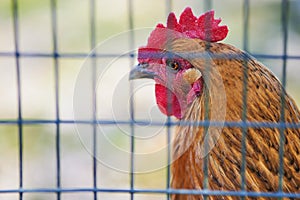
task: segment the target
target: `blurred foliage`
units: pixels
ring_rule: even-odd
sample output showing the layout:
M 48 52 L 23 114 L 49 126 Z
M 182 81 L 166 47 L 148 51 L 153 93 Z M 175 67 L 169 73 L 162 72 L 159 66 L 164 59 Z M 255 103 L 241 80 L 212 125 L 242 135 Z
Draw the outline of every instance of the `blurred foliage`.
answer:
M 42 155 L 44 151 L 46 151 L 49 147 L 50 149 L 52 148 L 50 144 L 54 134 L 53 133 L 51 134 L 49 129 L 48 126 L 42 125 L 24 125 L 22 130 L 23 134 L 23 144 L 25 152 L 34 157 Z M 16 125 L 3 125 L 1 126 L 0 127 L 0 145 L 2 150 L 4 149 L 8 149 L 12 148 L 14 149 L 18 149 L 19 145 L 19 135 L 18 126 Z
M 43 9 L 47 8 L 50 4 L 48 3 L 51 1 L 37 0 L 17 0 L 18 5 L 19 9 L 21 6 L 23 14 L 30 14 L 36 10 Z M 0 3 L 0 16 L 6 18 L 8 18 L 12 16 L 12 0 L 1 0 Z
M 291 28 L 299 34 L 300 34 L 300 22 L 299 24 L 300 20 L 300 1 L 298 0 L 294 0 L 290 2 L 291 13 L 290 16 L 291 24 Z
M 5 150 L 12 148 L 14 149 L 18 147 L 17 134 L 17 126 L 11 125 L 1 125 L 0 128 L 0 147 L 2 151 Z

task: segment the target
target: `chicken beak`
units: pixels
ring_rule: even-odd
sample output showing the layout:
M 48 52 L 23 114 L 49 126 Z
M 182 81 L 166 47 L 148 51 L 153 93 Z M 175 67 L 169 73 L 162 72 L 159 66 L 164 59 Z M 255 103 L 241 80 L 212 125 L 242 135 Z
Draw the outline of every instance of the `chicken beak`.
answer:
M 129 80 L 131 80 L 143 78 L 148 78 L 153 79 L 155 75 L 155 73 L 150 71 L 149 72 L 148 66 L 149 68 L 149 64 L 147 63 L 141 63 L 136 66 L 130 71 Z

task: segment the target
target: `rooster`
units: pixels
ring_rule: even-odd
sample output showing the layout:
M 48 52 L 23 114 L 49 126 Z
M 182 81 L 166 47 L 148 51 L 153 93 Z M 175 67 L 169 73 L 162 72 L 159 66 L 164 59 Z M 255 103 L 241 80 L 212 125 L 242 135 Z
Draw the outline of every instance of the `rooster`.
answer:
M 130 73 L 130 80 L 141 78 L 152 78 L 155 82 L 155 94 L 157 104 L 162 113 L 179 118 L 173 149 L 173 161 L 171 167 L 172 175 L 171 188 L 176 189 L 208 190 L 229 191 L 274 192 L 282 191 L 288 193 L 300 193 L 300 129 L 296 126 L 287 127 L 255 126 L 258 122 L 269 125 L 285 122 L 291 124 L 300 124 L 300 112 L 292 98 L 288 95 L 279 81 L 270 70 L 251 56 L 235 47 L 227 44 L 218 43 L 227 36 L 228 30 L 227 25 L 220 26 L 221 19 L 214 19 L 214 11 L 209 11 L 199 17 L 193 15 L 191 8 L 187 7 L 182 13 L 178 22 L 174 13 L 169 14 L 166 26 L 159 23 L 151 33 L 146 46 L 138 48 L 138 64 Z M 174 192 L 171 199 L 203 199 L 203 194 L 182 194 Z M 223 195 L 208 195 L 208 199 L 240 199 L 236 196 Z M 248 199 L 272 199 L 272 197 L 247 196 Z M 246 127 L 238 126 L 238 122 L 246 122 L 254 125 Z M 283 171 L 279 170 L 282 163 Z

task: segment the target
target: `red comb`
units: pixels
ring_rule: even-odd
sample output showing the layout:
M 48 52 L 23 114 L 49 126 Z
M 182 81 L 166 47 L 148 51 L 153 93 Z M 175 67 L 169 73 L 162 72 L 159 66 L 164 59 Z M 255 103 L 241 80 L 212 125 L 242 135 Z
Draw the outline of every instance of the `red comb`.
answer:
M 187 7 L 182 13 L 179 20 L 179 24 L 177 21 L 176 17 L 174 13 L 170 13 L 168 17 L 167 24 L 167 28 L 180 32 L 184 34 L 190 38 L 199 38 L 199 39 L 211 42 L 215 42 L 223 40 L 227 35 L 228 31 L 228 30 L 227 26 L 218 26 L 222 19 L 215 19 L 214 16 L 214 11 L 212 10 L 207 12 L 203 14 L 198 18 L 194 15 L 191 8 Z
M 139 50 L 139 54 L 143 52 L 149 51 L 149 48 L 158 50 L 163 48 L 169 38 L 183 38 L 181 37 L 190 38 L 197 38 L 206 41 L 211 42 L 215 42 L 223 40 L 228 34 L 228 29 L 226 25 L 218 26 L 222 19 L 215 19 L 213 10 L 207 12 L 203 14 L 198 18 L 194 15 L 191 8 L 187 7 L 180 16 L 179 23 L 174 13 L 170 13 L 167 20 L 167 28 L 162 24 L 158 24 L 154 30 L 151 33 L 150 37 L 148 38 L 148 42 L 146 47 L 141 47 Z

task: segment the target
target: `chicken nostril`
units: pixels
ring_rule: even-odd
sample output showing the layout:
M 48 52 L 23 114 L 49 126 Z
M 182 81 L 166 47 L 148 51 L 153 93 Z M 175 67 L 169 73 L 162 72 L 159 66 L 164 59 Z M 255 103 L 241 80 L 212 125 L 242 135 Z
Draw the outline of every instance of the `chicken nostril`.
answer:
M 149 65 L 149 63 L 139 63 L 138 66 L 143 68 L 147 68 Z

